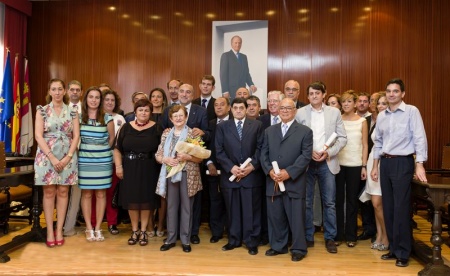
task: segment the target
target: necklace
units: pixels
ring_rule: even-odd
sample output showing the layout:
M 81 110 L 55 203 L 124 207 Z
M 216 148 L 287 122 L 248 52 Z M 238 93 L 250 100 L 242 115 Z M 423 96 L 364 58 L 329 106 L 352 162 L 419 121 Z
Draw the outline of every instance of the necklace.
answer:
M 142 127 L 148 124 L 150 120 L 148 120 L 144 123 L 141 124 L 141 122 L 140 124 L 136 118 L 135 123 L 138 127 Z

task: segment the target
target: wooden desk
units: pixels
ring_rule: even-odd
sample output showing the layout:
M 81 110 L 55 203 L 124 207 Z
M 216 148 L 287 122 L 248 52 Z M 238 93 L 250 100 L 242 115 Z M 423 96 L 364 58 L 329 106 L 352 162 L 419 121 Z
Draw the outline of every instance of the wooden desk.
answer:
M 17 167 L 22 166 L 33 165 L 35 158 L 36 157 L 6 157 L 6 167 Z
M 32 211 L 33 221 L 33 226 L 29 232 L 19 236 L 14 237 L 11 241 L 7 243 L 0 246 L 0 263 L 8 262 L 11 258 L 4 252 L 11 250 L 29 242 L 44 242 L 46 237 L 45 233 L 45 229 L 40 226 L 40 221 L 39 217 L 42 211 L 40 207 L 39 194 L 37 187 L 33 185 L 33 207 Z M 29 176 L 34 174 L 34 167 L 31 165 L 27 166 L 23 166 L 10 168 L 0 169 L 0 186 L 3 187 L 9 185 L 15 185 L 9 180 L 17 178 L 16 180 L 20 180 L 20 177 L 25 176 Z
M 434 209 L 432 228 L 432 235 L 430 240 L 433 245 L 432 250 L 432 258 L 431 263 L 428 263 L 425 268 L 418 273 L 420 275 L 450 275 L 450 267 L 444 264 L 441 254 L 441 246 L 444 242 L 441 235 L 442 231 L 442 227 L 441 214 L 439 210 L 439 207 L 446 202 L 450 202 L 450 177 L 444 177 L 427 173 L 427 178 L 428 182 L 426 183 L 414 179 L 412 183 L 412 190 L 413 194 L 421 196 L 425 198 L 433 205 Z

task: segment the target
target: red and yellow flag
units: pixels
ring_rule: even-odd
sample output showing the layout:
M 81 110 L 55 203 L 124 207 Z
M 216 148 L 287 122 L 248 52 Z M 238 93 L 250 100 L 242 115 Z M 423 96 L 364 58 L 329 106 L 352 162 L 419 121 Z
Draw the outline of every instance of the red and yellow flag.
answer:
M 19 71 L 18 54 L 16 54 L 15 61 L 14 71 L 13 84 L 13 91 L 14 111 L 14 115 L 11 120 L 12 126 L 12 135 L 11 148 L 12 152 L 18 153 L 20 149 L 20 123 L 21 121 L 20 108 L 21 110 L 20 92 Z

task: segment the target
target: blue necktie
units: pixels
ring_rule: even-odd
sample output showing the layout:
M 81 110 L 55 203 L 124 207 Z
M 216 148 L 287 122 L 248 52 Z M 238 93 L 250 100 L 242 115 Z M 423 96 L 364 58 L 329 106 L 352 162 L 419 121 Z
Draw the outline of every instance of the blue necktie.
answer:
M 272 124 L 273 125 L 277 124 L 278 118 L 276 115 L 273 119 Z
M 283 124 L 282 127 L 282 132 L 283 138 L 287 132 L 288 128 L 288 125 L 287 124 Z
M 237 130 L 240 140 L 242 140 L 242 121 L 238 121 L 237 126 Z
M 201 106 L 205 108 L 206 108 L 206 105 L 207 99 L 202 99 L 202 103 Z

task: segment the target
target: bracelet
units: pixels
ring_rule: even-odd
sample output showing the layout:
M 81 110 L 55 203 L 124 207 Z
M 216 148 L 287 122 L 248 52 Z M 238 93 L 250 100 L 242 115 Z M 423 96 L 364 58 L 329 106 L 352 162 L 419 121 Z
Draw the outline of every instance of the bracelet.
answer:
M 46 155 L 48 158 L 50 154 L 53 154 L 51 150 L 46 154 Z
M 367 168 L 367 165 L 362 165 L 362 168 Z
M 116 170 L 118 168 L 122 168 L 124 166 L 121 165 L 117 166 L 116 164 Z

